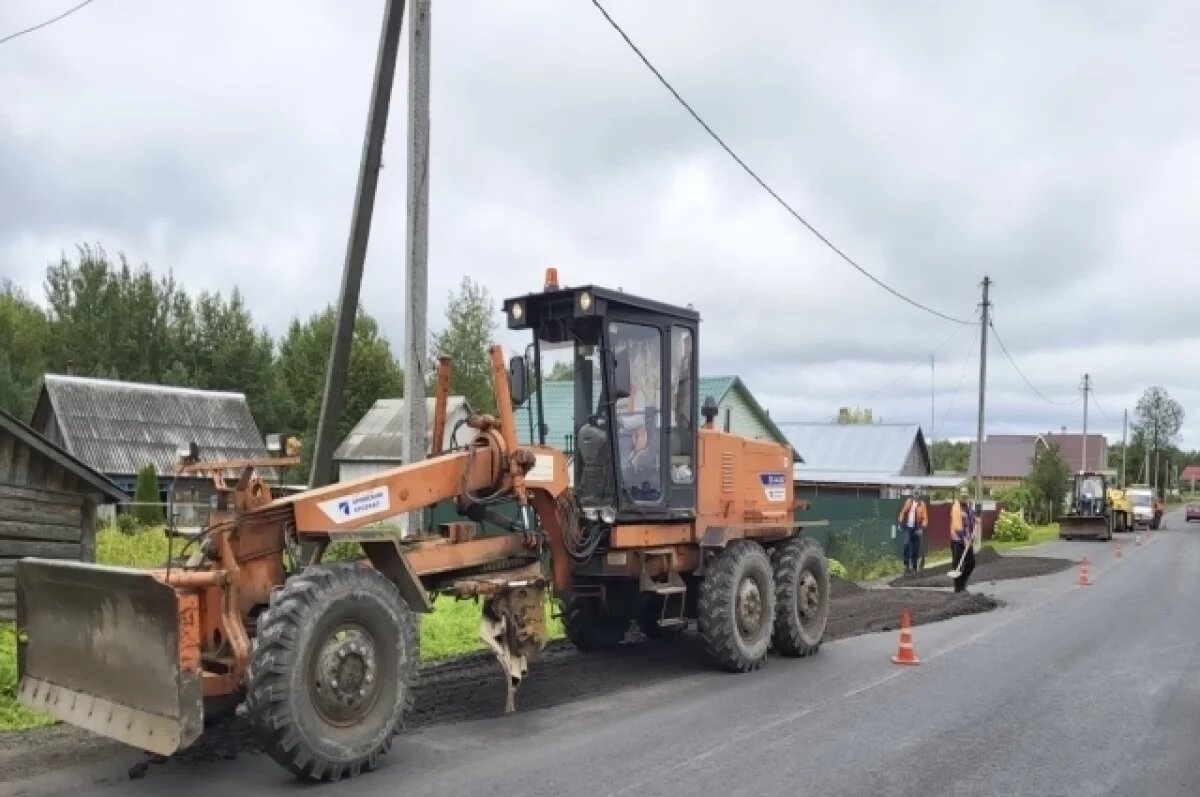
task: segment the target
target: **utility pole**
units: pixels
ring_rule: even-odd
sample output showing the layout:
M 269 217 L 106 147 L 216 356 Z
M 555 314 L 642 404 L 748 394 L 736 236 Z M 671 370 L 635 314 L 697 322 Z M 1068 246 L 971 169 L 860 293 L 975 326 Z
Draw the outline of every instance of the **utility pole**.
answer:
M 1088 471 L 1087 460 L 1088 411 L 1090 387 L 1090 375 L 1085 373 L 1083 380 L 1083 418 L 1082 439 L 1081 462 L 1081 472 Z
M 928 443 L 931 449 L 934 441 L 936 420 L 935 409 L 935 359 L 932 354 L 930 357 L 931 375 L 931 423 Z
M 333 335 L 315 443 L 310 481 L 312 487 L 324 486 L 332 480 L 332 455 L 337 443 L 336 435 L 343 409 L 347 374 L 363 271 L 373 213 L 393 83 L 405 0 L 386 0 L 362 153 L 338 303 L 336 309 Z
M 1128 428 L 1128 410 L 1126 409 L 1123 414 L 1122 456 L 1121 459 L 1121 488 L 1125 489 L 1127 485 L 1126 482 L 1126 462 L 1128 443 L 1128 438 L 1127 434 Z
M 402 409 L 402 459 L 406 465 L 422 460 L 426 457 L 426 374 L 428 271 L 428 221 L 430 118 L 430 20 L 431 0 L 413 0 L 410 5 L 408 167 L 407 210 L 407 250 L 405 270 L 405 399 Z M 423 525 L 423 511 L 409 513 L 404 526 L 406 533 L 417 533 Z
M 989 290 L 992 281 L 985 275 L 982 284 L 982 299 L 980 345 L 980 365 L 976 449 L 976 474 L 975 497 L 977 505 L 982 502 L 983 456 L 984 431 L 985 423 L 985 403 L 988 332 L 990 328 L 990 313 Z

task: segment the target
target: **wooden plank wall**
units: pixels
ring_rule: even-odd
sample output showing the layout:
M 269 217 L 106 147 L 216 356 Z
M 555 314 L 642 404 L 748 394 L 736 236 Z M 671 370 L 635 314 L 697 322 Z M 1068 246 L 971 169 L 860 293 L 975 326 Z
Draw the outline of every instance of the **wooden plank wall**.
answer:
M 15 611 L 14 570 L 16 560 L 28 556 L 94 561 L 96 498 L 73 474 L 0 429 L 0 620 L 13 619 Z

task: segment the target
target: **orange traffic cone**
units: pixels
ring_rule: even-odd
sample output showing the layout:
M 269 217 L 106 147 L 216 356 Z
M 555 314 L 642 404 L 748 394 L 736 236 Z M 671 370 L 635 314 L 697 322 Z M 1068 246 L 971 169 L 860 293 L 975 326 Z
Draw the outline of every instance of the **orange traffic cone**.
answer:
M 1122 545 L 1120 540 L 1118 540 L 1115 545 L 1114 554 L 1115 558 L 1123 558 L 1123 552 Z
M 919 665 L 920 661 L 915 653 L 912 637 L 910 612 L 907 608 L 902 611 L 901 620 L 900 639 L 897 653 L 892 658 L 893 663 L 900 665 Z
M 1077 585 L 1082 586 L 1088 586 L 1093 583 L 1090 579 L 1088 558 L 1085 555 L 1081 560 Z

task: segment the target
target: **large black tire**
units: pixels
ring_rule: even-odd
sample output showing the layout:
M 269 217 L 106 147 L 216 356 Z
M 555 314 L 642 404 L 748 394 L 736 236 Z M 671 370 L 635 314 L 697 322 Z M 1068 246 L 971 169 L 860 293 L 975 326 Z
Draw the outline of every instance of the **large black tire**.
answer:
M 629 616 L 611 616 L 603 612 L 603 606 L 597 598 L 572 598 L 567 603 L 563 613 L 563 627 L 568 638 L 580 651 L 593 652 L 615 648 L 625 639 L 630 623 Z
M 417 620 L 393 584 L 378 571 L 352 564 L 314 566 L 293 577 L 273 595 L 269 607 L 260 618 L 248 680 L 247 711 L 263 736 L 264 749 L 275 761 L 303 779 L 332 781 L 376 768 L 379 756 L 387 752 L 412 702 L 418 662 Z
M 773 641 L 775 649 L 784 656 L 803 657 L 817 653 L 823 640 L 829 614 L 830 586 L 827 559 L 817 540 L 805 537 L 794 537 L 779 545 L 774 551 L 772 560 L 776 589 L 776 602 Z
M 769 650 L 775 612 L 775 587 L 770 560 L 763 548 L 755 542 L 740 540 L 730 544 L 708 564 L 700 589 L 698 613 L 698 626 L 708 654 L 719 667 L 731 672 L 746 672 L 757 669 L 764 664 Z

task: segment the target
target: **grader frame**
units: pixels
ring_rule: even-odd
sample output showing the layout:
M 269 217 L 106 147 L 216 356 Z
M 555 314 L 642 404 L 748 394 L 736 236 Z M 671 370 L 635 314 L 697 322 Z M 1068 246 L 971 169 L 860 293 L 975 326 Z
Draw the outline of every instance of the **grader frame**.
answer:
M 418 656 L 415 614 L 432 610 L 431 594 L 483 599 L 481 634 L 501 664 L 508 686 L 507 710 L 515 710 L 515 691 L 545 641 L 544 590 L 552 585 L 571 641 L 584 650 L 617 644 L 634 621 L 650 636 L 666 635 L 693 620 L 718 667 L 745 672 L 763 665 L 770 645 L 783 655 L 808 656 L 821 647 L 830 590 L 823 552 L 794 519 L 790 448 L 715 430 L 713 402 L 705 402 L 703 426 L 696 424 L 695 351 L 699 318 L 695 312 L 596 288 L 560 289 L 554 274 L 545 291 L 505 302 L 510 327 L 534 331 L 534 373 L 541 373 L 540 346 L 566 342 L 575 347 L 578 447 L 571 469 L 563 452 L 545 443 L 538 396 L 539 443 L 519 446 L 513 407 L 528 400 L 526 359 L 515 356 L 507 368 L 498 345 L 489 351 L 498 416 L 473 415 L 468 422 L 477 434 L 464 448 L 439 452 L 451 364 L 440 362 L 431 458 L 352 481 L 275 499 L 256 471 L 266 463 L 245 463 L 188 560 L 151 571 L 24 559 L 17 567 L 20 700 L 69 722 L 156 753 L 169 754 L 196 741 L 207 721 L 243 699 L 274 760 L 305 779 L 333 780 L 374 768 L 410 706 Z M 667 333 L 686 329 L 686 357 L 670 366 L 647 364 L 657 345 L 624 348 L 610 324 L 633 324 Z M 454 499 L 464 520 L 403 539 L 373 526 L 377 521 Z M 325 547 L 334 540 L 357 540 L 366 560 L 355 564 L 323 564 Z M 493 510 L 501 498 L 516 503 L 514 520 Z M 640 357 L 642 384 L 631 384 L 630 359 Z M 638 386 L 644 391 L 642 408 L 629 413 Z M 629 415 L 642 425 L 625 435 Z M 502 533 L 481 534 L 485 522 Z

